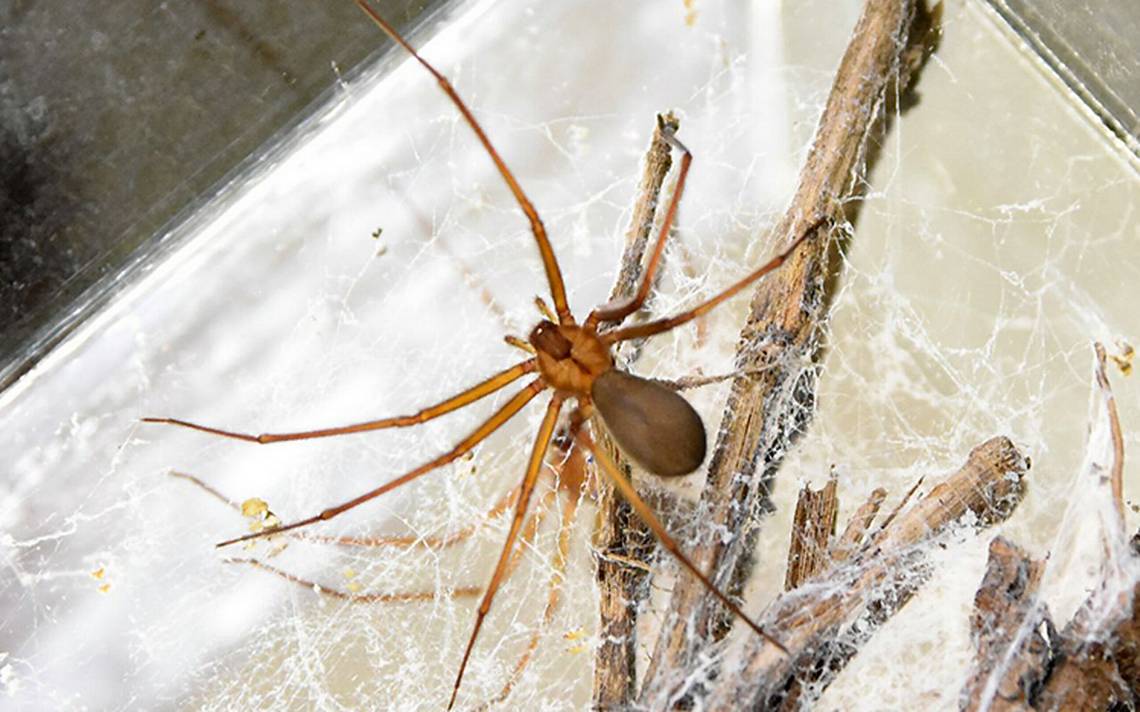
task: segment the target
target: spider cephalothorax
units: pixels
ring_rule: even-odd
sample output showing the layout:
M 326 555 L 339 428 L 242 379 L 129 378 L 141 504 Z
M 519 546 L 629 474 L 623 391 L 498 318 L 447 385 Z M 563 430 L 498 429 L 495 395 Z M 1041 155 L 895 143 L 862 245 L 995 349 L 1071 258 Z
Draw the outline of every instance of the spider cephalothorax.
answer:
M 593 328 L 571 324 L 560 325 L 544 319 L 534 327 L 529 336 L 530 343 L 535 348 L 539 370 L 545 382 L 553 389 L 577 396 L 589 396 L 596 378 L 613 367 L 613 361 L 609 349 L 601 340 Z

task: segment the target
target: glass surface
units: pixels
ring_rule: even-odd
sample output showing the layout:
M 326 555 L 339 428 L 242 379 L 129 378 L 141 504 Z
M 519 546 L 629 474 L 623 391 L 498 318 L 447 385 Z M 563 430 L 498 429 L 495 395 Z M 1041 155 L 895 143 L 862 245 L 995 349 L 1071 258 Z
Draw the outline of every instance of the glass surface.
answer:
M 988 0 L 991 4 L 1029 46 L 1033 48 L 1070 89 L 1079 96 L 1134 153 L 1140 156 L 1140 5 L 1114 0 Z
M 259 497 L 286 522 L 355 495 L 446 449 L 490 412 L 489 402 L 415 429 L 264 447 L 138 422 L 139 416 L 175 416 L 257 433 L 346 423 L 415 410 L 519 359 L 500 337 L 526 333 L 537 318 L 531 299 L 545 288 L 528 227 L 467 127 L 422 69 L 409 61 L 382 79 L 343 86 L 343 102 L 313 135 L 249 184 L 223 213 L 199 216 L 201 231 L 0 400 L 0 449 L 10 455 L 0 503 L 5 565 L 0 576 L 0 685 L 14 708 L 441 708 L 445 703 L 474 617 L 470 600 L 355 606 L 223 559 L 272 555 L 273 545 L 219 552 L 212 544 L 247 531 L 248 520 L 169 471 L 194 473 L 236 502 Z M 963 534 L 935 555 L 933 579 L 866 647 L 820 701 L 822 708 L 877 709 L 920 699 L 928 709 L 954 708 L 972 656 L 968 617 L 991 535 L 1000 531 L 1049 561 L 1044 595 L 1060 621 L 1084 598 L 1088 558 L 1099 554 L 1097 489 L 1086 471 L 1090 420 L 1101 412 L 1092 387 L 1092 342 L 1140 342 L 1130 286 L 1138 282 L 1138 166 L 999 26 L 984 3 L 948 2 L 942 45 L 922 76 L 919 104 L 897 121 L 868 180 L 872 186 L 839 278 L 814 420 L 777 477 L 775 515 L 764 521 L 747 610 L 757 611 L 780 589 L 794 495 L 803 481 L 823 482 L 834 465 L 840 475 L 841 521 L 878 486 L 889 490 L 888 509 L 923 475 L 933 479 L 958 467 L 972 447 L 996 434 L 1008 434 L 1033 459 L 1028 496 L 1009 523 L 978 536 Z M 423 49 L 464 95 L 540 209 L 562 262 L 573 309 L 581 314 L 608 294 L 655 113 L 674 108 L 696 160 L 653 312 L 668 313 L 715 292 L 773 252 L 767 230 L 784 209 L 861 2 L 668 3 L 506 1 L 475 3 Z M 323 526 L 318 533 L 436 535 L 472 524 L 518 481 L 540 413 L 534 406 L 467 459 Z M 454 550 L 346 550 L 297 541 L 266 561 L 326 586 L 373 593 L 485 585 L 507 527 L 498 518 Z M 574 528 L 563 602 L 509 703 L 517 708 L 581 709 L 589 705 L 595 612 L 588 505 Z M 497 694 L 540 621 L 551 575 L 556 516 L 552 514 L 499 594 L 475 650 L 459 701 L 470 707 Z M 632 370 L 666 378 L 729 371 L 747 300 L 740 298 L 700 326 L 659 337 Z M 1140 452 L 1138 385 L 1113 372 L 1129 452 Z M 714 434 L 727 390 L 719 385 L 689 395 Z M 658 561 L 654 600 L 666 593 L 674 567 Z M 700 491 L 697 474 L 676 484 L 681 497 Z M 1125 476 L 1128 496 L 1139 487 L 1133 456 Z
M 214 0 L 156 5 L 148 0 L 101 0 L 83 3 L 0 3 L 0 266 L 0 391 L 9 385 L 169 251 L 178 248 L 179 225 L 221 194 L 240 174 L 248 175 L 275 152 L 281 136 L 305 120 L 339 81 L 355 75 L 355 67 L 387 44 L 351 2 Z M 400 28 L 420 27 L 443 3 L 438 0 L 376 0 L 376 6 Z

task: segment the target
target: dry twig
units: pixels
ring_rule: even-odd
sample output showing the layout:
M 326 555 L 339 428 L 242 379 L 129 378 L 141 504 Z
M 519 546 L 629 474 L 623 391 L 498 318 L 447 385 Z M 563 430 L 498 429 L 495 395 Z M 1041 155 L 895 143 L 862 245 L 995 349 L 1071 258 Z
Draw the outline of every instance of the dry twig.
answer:
M 867 501 L 856 510 L 849 520 L 844 532 L 832 548 L 831 557 L 833 561 L 840 562 L 849 558 L 859 549 L 887 494 L 886 490 L 882 488 L 876 488 L 872 492 Z
M 808 484 L 801 489 L 793 519 L 784 590 L 790 591 L 830 567 L 830 542 L 834 535 L 838 513 L 837 479 L 833 477 L 818 491 L 813 491 Z
M 972 633 L 977 653 L 974 666 L 960 697 L 960 708 L 970 711 L 1011 712 L 1024 709 L 1040 687 L 1051 654 L 1050 643 L 1056 634 L 1048 614 L 1035 600 L 1044 568 L 1043 562 L 1029 558 L 1025 552 L 1008 540 L 999 536 L 991 541 L 987 570 L 975 597 L 975 609 L 972 619 Z
M 1115 401 L 1105 371 L 1106 356 L 1102 345 L 1096 344 L 1096 380 L 1103 398 L 1111 438 L 1110 505 L 1114 515 L 1106 535 L 1106 554 L 1100 581 L 1063 631 L 1058 635 L 1046 610 L 1034 601 L 1040 564 L 1032 561 L 1003 541 L 993 542 L 988 570 L 977 595 L 973 629 L 979 650 L 974 672 L 962 693 L 962 709 L 1063 711 L 1082 710 L 1136 709 L 1140 704 L 1140 582 L 1136 579 L 1137 553 L 1129 544 L 1123 521 L 1123 440 Z M 1004 548 L 1012 552 L 994 556 Z M 1000 583 L 1010 581 L 1003 591 Z
M 879 539 L 870 543 L 847 564 L 831 571 L 829 575 L 776 598 L 759 619 L 777 634 L 791 655 L 784 655 L 772 645 L 750 638 L 738 667 L 724 676 L 707 701 L 709 709 L 789 709 L 795 707 L 787 692 L 810 688 L 821 692 L 878 626 L 904 605 L 926 579 L 925 544 L 971 513 L 977 526 L 985 526 L 1007 518 L 1022 498 L 1029 462 L 1006 437 L 996 437 L 973 449 L 963 467 L 937 486 L 894 520 Z
M 829 242 L 822 233 L 804 244 L 783 268 L 758 285 L 737 351 L 736 370 L 745 373 L 760 369 L 758 375 L 743 375 L 734 379 L 722 427 L 712 456 L 699 510 L 704 535 L 688 547 L 696 566 L 712 572 L 717 586 L 737 596 L 749 573 L 755 530 L 751 523 L 766 507 L 771 481 L 794 435 L 804 429 L 812 411 L 815 388 L 815 361 L 819 358 L 826 312 Z M 935 19 L 915 0 L 869 0 L 841 62 L 793 200 L 772 233 L 789 240 L 818 218 L 830 216 L 832 227 L 854 217 L 854 206 L 866 189 L 865 172 L 869 156 L 885 131 L 891 101 L 904 93 L 933 43 Z M 687 678 L 709 644 L 725 634 L 732 622 L 695 579 L 681 576 L 676 583 L 640 693 L 642 705 L 660 710 L 675 694 L 675 681 Z
M 623 498 L 616 495 L 607 483 L 600 486 L 599 530 L 595 536 L 596 578 L 598 583 L 600 623 L 595 653 L 593 701 L 596 708 L 611 709 L 625 706 L 634 691 L 636 652 L 636 613 L 648 590 L 648 567 L 636 565 L 651 559 L 657 546 L 652 534 Z M 618 278 L 611 294 L 611 302 L 632 295 L 642 271 L 644 254 L 653 228 L 660 192 L 672 163 L 670 145 L 663 139 L 660 123 L 655 130 L 645 159 L 644 170 L 628 233 Z M 598 433 L 599 443 L 629 477 L 630 471 L 627 462 L 605 433 Z M 679 124 L 674 116 L 668 114 L 661 119 L 675 131 Z
M 1043 712 L 1065 712 L 1069 710 L 1094 710 L 1137 709 L 1140 702 L 1140 584 L 1107 595 L 1104 585 L 1089 598 L 1060 636 L 1059 644 L 1054 647 L 1051 671 L 1040 694 L 1034 702 L 1033 709 Z
M 1098 386 L 1105 401 L 1105 405 L 1109 422 L 1113 447 L 1113 460 L 1110 477 L 1113 502 L 1122 526 L 1124 517 L 1123 478 L 1124 456 L 1124 444 L 1114 395 L 1107 377 L 1106 368 L 1106 353 L 1102 344 L 1096 342 L 1094 349 L 1097 360 L 1097 367 L 1095 371 Z
M 1101 584 L 1062 633 L 1057 632 L 1047 610 L 1034 599 L 1041 564 L 1031 560 L 1011 544 L 998 537 L 991 546 L 991 559 L 977 596 L 973 624 L 978 653 L 974 669 L 960 697 L 963 711 L 988 710 L 996 712 L 1137 709 L 1140 699 L 1140 584 L 1116 589 L 1116 595 L 1105 596 L 1107 581 Z

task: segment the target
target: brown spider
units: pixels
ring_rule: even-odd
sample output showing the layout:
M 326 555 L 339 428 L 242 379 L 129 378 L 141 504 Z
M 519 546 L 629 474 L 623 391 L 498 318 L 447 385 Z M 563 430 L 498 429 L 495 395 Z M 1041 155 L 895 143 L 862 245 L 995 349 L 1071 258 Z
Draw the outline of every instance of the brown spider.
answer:
M 591 454 L 609 480 L 661 542 L 732 613 L 779 650 L 785 650 L 704 575 L 681 550 L 612 459 L 598 446 L 586 425 L 599 428 L 595 413 L 625 453 L 649 472 L 666 478 L 690 474 L 702 464 L 706 453 L 706 433 L 698 415 L 685 399 L 664 385 L 616 369 L 611 352 L 613 345 L 670 331 L 712 310 L 785 262 L 799 244 L 828 225 L 827 217 L 801 222 L 797 235 L 779 255 L 706 301 L 682 313 L 633 326 L 603 330 L 600 325 L 617 324 L 642 307 L 652 285 L 693 157 L 667 126 L 661 125 L 665 139 L 682 154 L 677 184 L 637 291 L 630 298 L 596 307 L 580 325 L 570 312 L 561 270 L 538 213 L 470 111 L 448 80 L 423 58 L 363 0 L 353 0 L 371 19 L 434 77 L 481 142 L 530 223 L 547 278 L 554 309 L 530 331 L 528 340 L 511 342 L 534 355 L 456 395 L 413 414 L 311 431 L 255 435 L 223 430 L 173 418 L 143 418 L 144 422 L 173 424 L 208 433 L 261 444 L 317 438 L 416 425 L 467 406 L 532 373 L 537 375 L 526 386 L 451 450 L 374 489 L 301 520 L 221 542 L 219 547 L 286 532 L 330 519 L 412 481 L 468 453 L 547 389 L 552 391 L 524 476 L 515 493 L 513 517 L 504 546 L 483 597 L 457 674 L 448 708 L 453 707 L 473 646 L 499 586 L 513 566 L 514 551 L 563 406 L 572 398 L 577 404 L 570 414 L 568 441 Z

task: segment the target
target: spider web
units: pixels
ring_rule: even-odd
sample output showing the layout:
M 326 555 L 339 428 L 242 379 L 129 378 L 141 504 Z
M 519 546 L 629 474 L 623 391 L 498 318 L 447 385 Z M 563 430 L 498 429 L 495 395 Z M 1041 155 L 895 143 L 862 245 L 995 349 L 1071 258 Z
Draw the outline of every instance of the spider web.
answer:
M 489 402 L 414 429 L 263 447 L 136 423 L 143 415 L 171 415 L 254 432 L 299 429 L 412 411 L 519 359 L 500 337 L 525 333 L 537 318 L 530 299 L 545 290 L 529 230 L 471 133 L 421 69 L 406 62 L 384 77 L 344 87 L 340 101 L 282 161 L 234 194 L 182 251 L 3 398 L 0 441 L 10 463 L 0 490 L 0 693 L 14 709 L 126 708 L 437 709 L 445 704 L 474 617 L 471 599 L 364 605 L 334 599 L 245 566 L 226 565 L 211 545 L 245 530 L 247 519 L 167 471 L 192 472 L 238 503 L 257 496 L 286 522 L 356 495 L 450 447 L 495 407 Z M 1134 249 L 1140 190 L 1136 170 L 994 22 L 980 2 L 948 2 L 944 40 L 921 80 L 919 106 L 897 121 L 877 164 L 834 300 L 814 419 L 776 478 L 776 513 L 763 524 L 748 610 L 757 610 L 779 590 L 795 493 L 805 480 L 821 484 L 834 464 L 840 476 L 841 521 L 878 486 L 896 502 L 918 477 L 950 472 L 983 439 L 1006 433 L 1033 459 L 1028 498 L 1000 531 L 1039 556 L 1052 555 L 1043 593 L 1061 622 L 1084 600 L 1101 539 L 1085 522 L 1103 500 L 1089 473 L 1105 433 L 1092 383 L 1092 341 L 1138 343 L 1129 285 L 1140 282 Z M 773 252 L 766 232 L 785 206 L 860 3 L 555 3 L 473 3 L 428 45 L 425 53 L 452 78 L 540 209 L 556 247 L 577 314 L 606 299 L 656 111 L 676 109 L 696 160 L 653 312 L 670 313 L 713 293 Z M 585 504 L 574 527 L 561 604 L 549 628 L 540 629 L 560 517 L 553 510 L 498 593 L 458 698 L 468 708 L 497 695 L 536 629 L 539 651 L 508 700 L 511 707 L 578 710 L 589 705 L 596 610 L 591 554 L 592 505 Z M 933 579 L 867 645 L 821 700 L 828 709 L 954 708 L 972 656 L 968 619 L 990 536 L 961 533 L 932 556 Z M 319 533 L 440 535 L 475 522 L 519 480 L 542 409 L 534 405 L 466 459 L 325 525 Z M 486 585 L 508 523 L 499 518 L 451 549 L 352 549 L 282 539 L 241 552 L 329 588 L 379 593 Z M 641 376 L 672 377 L 729 371 L 747 300 L 737 300 L 695 327 L 657 338 L 634 368 Z M 1128 450 L 1137 453 L 1137 384 L 1113 374 Z M 715 433 L 727 389 L 713 385 L 688 395 Z M 665 600 L 673 565 L 657 562 L 653 601 Z M 699 475 L 672 487 L 678 497 L 697 497 Z M 1136 495 L 1135 468 L 1126 471 L 1126 495 Z

